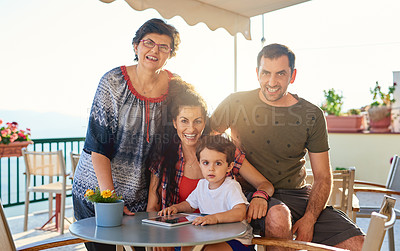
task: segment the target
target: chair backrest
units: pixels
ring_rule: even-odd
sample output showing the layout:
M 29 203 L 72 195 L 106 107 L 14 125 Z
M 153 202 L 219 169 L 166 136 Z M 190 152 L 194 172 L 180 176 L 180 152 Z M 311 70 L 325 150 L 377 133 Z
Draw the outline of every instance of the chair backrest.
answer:
M 7 220 L 4 213 L 2 204 L 0 199 L 0 236 L 1 250 L 8 251 L 15 251 L 16 249 L 11 233 L 10 229 L 8 225 Z
M 349 167 L 344 170 L 336 170 L 332 171 L 333 179 L 333 186 L 331 195 L 328 202 L 328 205 L 332 205 L 333 207 L 341 210 L 346 213 L 348 216 L 352 217 L 353 211 L 353 203 L 354 187 L 355 171 L 355 167 Z
M 80 158 L 80 154 L 75 153 L 71 152 L 70 154 L 71 162 L 71 177 L 73 177 Z
M 355 167 L 349 167 L 342 170 L 336 170 L 332 171 L 332 177 L 333 183 L 332 192 L 328 200 L 328 205 L 332 206 L 337 209 L 339 209 L 346 213 L 351 219 L 353 216 L 354 180 L 355 180 Z M 306 179 L 307 183 L 312 184 L 313 182 L 313 175 L 311 170 L 307 170 L 307 177 Z
M 24 157 L 27 175 L 56 176 L 60 176 L 65 177 L 66 175 L 65 161 L 63 155 L 63 151 L 59 150 L 55 152 L 29 152 L 23 149 L 22 152 Z
M 400 158 L 398 155 L 394 155 L 392 162 L 391 167 L 386 185 L 387 188 L 393 190 L 400 191 Z
M 382 245 L 386 230 L 391 228 L 394 226 L 396 219 L 396 214 L 394 209 L 395 201 L 396 201 L 393 197 L 385 196 L 379 213 L 375 212 L 372 212 L 370 221 L 367 233 L 366 238 L 363 245 L 362 251 L 373 251 L 380 250 Z

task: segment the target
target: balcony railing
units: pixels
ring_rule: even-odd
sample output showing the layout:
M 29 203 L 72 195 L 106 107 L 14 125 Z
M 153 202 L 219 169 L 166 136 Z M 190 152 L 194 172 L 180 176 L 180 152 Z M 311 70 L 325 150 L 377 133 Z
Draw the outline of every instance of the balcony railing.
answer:
M 25 200 L 25 187 L 26 185 L 25 168 L 23 157 L 12 157 L 8 158 L 0 158 L 0 195 L 3 206 L 7 207 L 24 204 Z M 64 157 L 68 174 L 71 170 L 70 152 L 80 153 L 83 148 L 85 137 L 77 137 L 75 138 L 60 138 L 38 139 L 33 139 L 34 143 L 28 146 L 27 151 L 52 151 L 63 150 Z M 36 202 L 46 200 L 48 194 L 40 193 L 31 193 L 30 202 Z M 48 179 L 41 177 L 35 177 L 34 182 L 34 186 L 48 183 Z

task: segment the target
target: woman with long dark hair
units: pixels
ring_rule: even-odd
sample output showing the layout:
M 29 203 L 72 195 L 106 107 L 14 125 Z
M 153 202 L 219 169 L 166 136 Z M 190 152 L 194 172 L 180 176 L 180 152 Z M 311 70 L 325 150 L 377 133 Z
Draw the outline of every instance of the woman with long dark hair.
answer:
M 165 145 L 162 156 L 151 158 L 150 168 L 152 172 L 149 191 L 149 197 L 147 211 L 158 211 L 161 209 L 186 200 L 187 196 L 195 189 L 199 180 L 203 177 L 196 156 L 196 147 L 201 136 L 209 132 L 207 124 L 208 124 L 207 108 L 205 101 L 193 88 L 179 88 L 174 97 L 168 105 L 169 129 L 171 137 L 164 141 Z M 255 189 L 264 191 L 269 194 L 273 194 L 274 190 L 273 185 L 247 161 L 244 154 L 241 150 L 237 149 L 232 174 L 247 182 Z M 256 218 L 263 213 L 265 200 L 257 197 L 248 210 L 248 218 Z M 191 86 L 178 79 L 174 80 L 178 82 L 175 86 Z

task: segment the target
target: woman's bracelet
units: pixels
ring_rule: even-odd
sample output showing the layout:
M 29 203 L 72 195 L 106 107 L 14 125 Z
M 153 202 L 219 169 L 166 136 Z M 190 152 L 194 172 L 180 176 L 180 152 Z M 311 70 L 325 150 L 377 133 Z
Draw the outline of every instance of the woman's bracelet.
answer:
M 268 201 L 269 201 L 270 197 L 265 191 L 261 190 L 257 190 L 257 191 L 253 193 L 252 197 L 261 197 Z

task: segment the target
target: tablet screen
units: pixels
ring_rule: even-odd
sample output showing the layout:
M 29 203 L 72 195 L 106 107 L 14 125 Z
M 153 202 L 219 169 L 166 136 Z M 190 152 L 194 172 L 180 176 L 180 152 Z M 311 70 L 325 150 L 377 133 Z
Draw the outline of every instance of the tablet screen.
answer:
M 176 226 L 191 223 L 195 218 L 199 216 L 200 215 L 194 215 L 182 213 L 181 213 L 176 214 L 163 216 L 159 216 L 146 219 L 143 219 L 142 222 L 147 223 L 156 224 L 166 226 Z

